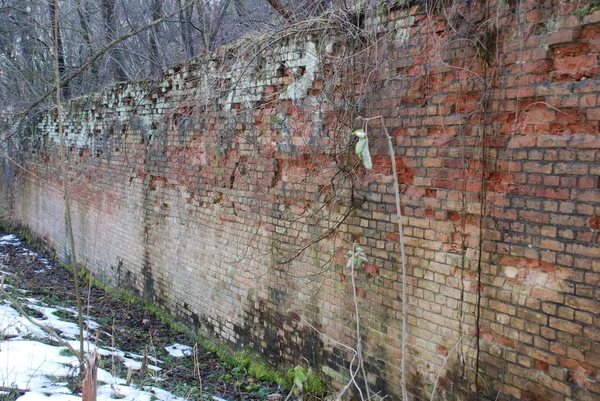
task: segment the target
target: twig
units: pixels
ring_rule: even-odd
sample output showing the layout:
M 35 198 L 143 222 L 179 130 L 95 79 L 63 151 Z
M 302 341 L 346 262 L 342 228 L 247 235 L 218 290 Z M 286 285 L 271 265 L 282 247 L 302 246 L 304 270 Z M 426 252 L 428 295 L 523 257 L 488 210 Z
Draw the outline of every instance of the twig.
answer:
M 288 401 L 292 395 L 296 387 L 295 383 L 294 383 L 291 388 L 290 391 L 284 401 Z
M 357 294 L 357 290 L 355 282 L 354 272 L 355 268 L 356 252 L 356 242 L 354 242 L 353 245 L 351 261 L 350 266 L 351 271 L 350 272 L 353 290 L 353 298 L 355 311 L 356 323 L 356 353 L 358 358 L 359 366 L 362 372 L 363 376 L 364 384 L 367 395 L 367 400 L 371 399 L 369 385 L 366 374 L 364 366 L 364 361 L 362 355 L 362 346 L 360 328 L 360 321 L 358 301 Z M 361 399 L 365 400 L 364 399 L 362 392 L 359 386 L 355 386 L 360 393 Z
M 201 398 L 203 394 L 203 386 L 198 355 L 198 344 L 196 343 L 193 348 L 193 354 L 194 370 L 194 374 L 196 374 L 198 379 L 198 388 L 200 392 L 199 397 Z
M 310 242 L 303 246 L 299 249 L 295 251 L 294 255 L 288 256 L 285 260 L 276 262 L 277 264 L 282 265 L 287 264 L 296 259 L 307 249 L 311 246 L 335 234 L 340 226 L 345 222 L 348 216 L 365 202 L 364 198 L 359 203 L 349 206 L 346 212 L 342 215 L 341 219 L 336 222 L 333 228 L 331 228 L 322 234 L 313 238 Z
M 113 350 L 116 349 L 115 330 L 115 318 L 113 317 L 112 325 L 111 327 L 112 331 L 111 340 L 111 346 Z M 111 374 L 116 377 L 115 355 L 115 354 L 116 353 L 112 352 L 111 353 Z
M 461 335 L 460 339 L 456 342 L 444 360 L 442 366 L 441 366 L 439 371 L 431 394 L 430 401 L 433 401 L 436 391 L 439 380 L 440 377 L 450 357 L 460 343 L 462 343 L 463 336 Z
M 24 395 L 29 390 L 23 389 L 21 389 L 14 387 L 0 386 L 0 391 L 5 392 L 11 393 L 12 392 L 16 392 L 20 395 Z
M 402 337 L 401 352 L 402 356 L 401 363 L 401 383 L 402 399 L 405 401 L 409 400 L 406 385 L 406 361 L 407 357 L 406 353 L 407 347 L 407 265 L 405 248 L 401 207 L 400 194 L 394 148 L 391 136 L 385 124 L 385 120 L 383 116 L 377 116 L 369 118 L 358 117 L 356 118 L 365 121 L 365 132 L 369 121 L 377 119 L 381 119 L 384 132 L 387 138 L 390 160 L 391 160 L 395 198 L 397 219 L 398 221 L 398 230 L 401 253 L 402 281 Z
M 82 383 L 82 401 L 96 401 L 97 393 L 97 354 L 94 349 L 89 355 L 88 359 L 88 363 L 85 372 L 85 377 Z
M 350 362 L 349 366 L 350 378 L 349 382 L 345 385 L 343 389 L 337 393 L 337 399 L 339 399 L 350 387 L 352 384 L 358 388 L 355 378 L 358 373 L 358 368 L 355 370 L 353 369 L 354 363 L 358 355 L 357 350 L 347 345 L 336 340 L 317 329 L 317 328 L 305 319 L 301 318 L 302 322 L 307 325 L 317 333 L 323 337 L 327 339 L 333 343 L 351 352 L 352 352 L 353 356 Z
M 408 395 L 406 386 L 407 334 L 407 305 L 408 301 L 407 296 L 407 266 L 404 238 L 403 229 L 403 225 L 401 209 L 400 193 L 395 156 L 395 152 L 392 141 L 384 121 L 382 125 L 387 138 L 394 180 L 395 199 L 398 225 L 399 238 L 401 250 L 402 278 L 402 365 L 401 369 L 402 379 L 402 399 L 408 401 Z
M 144 352 L 141 367 L 139 372 L 140 376 L 140 377 L 144 378 L 147 375 L 148 371 L 148 345 L 146 345 L 144 349 Z
M 80 349 L 78 356 L 80 368 L 79 373 L 83 377 L 85 367 L 84 364 L 83 305 L 79 283 L 78 267 L 72 226 L 72 221 L 68 188 L 68 169 L 65 139 L 62 122 L 61 82 L 60 77 L 59 50 L 58 46 L 59 40 L 59 7 L 58 2 L 54 6 L 54 28 L 53 32 L 54 36 L 54 64 L 56 101 L 58 132 L 60 139 L 60 148 L 62 157 L 63 187 L 63 192 L 65 203 L 65 216 L 69 241 L 71 249 L 71 258 L 78 315 L 79 341 Z
M 51 187 L 60 191 L 63 189 L 59 187 L 44 179 L 31 170 L 30 170 L 26 167 L 20 164 L 4 152 L 0 151 L 0 156 L 2 156 L 8 160 L 14 165 L 25 172 L 31 175 L 37 179 L 41 182 Z

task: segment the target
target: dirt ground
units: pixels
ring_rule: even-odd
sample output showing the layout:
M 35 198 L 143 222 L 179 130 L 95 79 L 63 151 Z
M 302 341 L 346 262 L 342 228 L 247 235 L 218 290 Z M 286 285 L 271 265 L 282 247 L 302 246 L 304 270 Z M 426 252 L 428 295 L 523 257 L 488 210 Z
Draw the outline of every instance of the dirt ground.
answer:
M 275 400 L 286 397 L 286 391 L 276 384 L 263 382 L 251 376 L 244 368 L 218 358 L 216 354 L 198 346 L 192 355 L 176 358 L 170 355 L 164 348 L 176 343 L 194 346 L 194 340 L 185 334 L 174 330 L 139 304 L 134 304 L 121 300 L 101 289 L 82 284 L 82 292 L 91 318 L 102 326 L 96 332 L 98 346 L 109 349 L 113 347 L 128 353 L 146 355 L 162 360 L 160 371 L 143 374 L 138 371 L 129 371 L 118 358 L 105 358 L 99 362 L 101 367 L 122 377 L 131 376 L 131 380 L 142 387 L 147 383 L 164 388 L 181 397 L 194 400 L 210 399 L 214 396 L 230 400 Z M 5 279 L 7 284 L 27 290 L 26 298 L 35 298 L 49 305 L 76 307 L 72 274 L 42 251 L 32 249 L 22 241 L 20 246 L 0 244 L 3 269 L 11 273 Z M 21 295 L 22 301 L 27 311 L 25 295 Z M 77 384 L 73 384 L 73 391 L 78 392 Z M 71 319 L 76 320 L 74 314 Z

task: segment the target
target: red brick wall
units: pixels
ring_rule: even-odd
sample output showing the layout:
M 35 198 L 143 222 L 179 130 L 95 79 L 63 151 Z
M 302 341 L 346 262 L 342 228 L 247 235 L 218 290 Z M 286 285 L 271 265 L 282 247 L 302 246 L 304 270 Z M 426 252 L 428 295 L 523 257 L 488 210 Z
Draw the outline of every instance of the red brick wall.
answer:
M 400 398 L 401 356 L 401 270 L 392 173 L 382 121 L 394 138 L 408 260 L 408 389 L 415 399 L 428 399 L 436 380 L 439 399 L 479 399 L 592 400 L 600 397 L 600 301 L 599 81 L 600 12 L 584 2 L 527 2 L 452 6 L 444 10 L 400 9 L 367 18 L 361 30 L 338 21 L 327 30 L 317 24 L 306 32 L 259 39 L 256 46 L 241 45 L 169 70 L 161 83 L 130 83 L 66 104 L 65 121 L 71 170 L 70 183 L 78 258 L 102 281 L 131 290 L 166 309 L 194 329 L 201 328 L 240 346 L 251 346 L 282 367 L 297 364 L 301 355 L 338 386 L 346 384 L 351 356 L 345 346 L 355 347 L 353 292 L 345 263 L 354 240 L 370 259 L 356 275 L 366 366 L 374 392 Z M 20 136 L 10 151 L 44 182 L 4 161 L 1 204 L 13 223 L 24 225 L 43 238 L 63 256 L 67 255 L 63 214 L 60 167 L 54 115 L 48 111 L 30 133 Z M 368 124 L 374 168 L 367 172 L 353 154 L 349 133 L 363 125 L 355 116 L 384 118 Z

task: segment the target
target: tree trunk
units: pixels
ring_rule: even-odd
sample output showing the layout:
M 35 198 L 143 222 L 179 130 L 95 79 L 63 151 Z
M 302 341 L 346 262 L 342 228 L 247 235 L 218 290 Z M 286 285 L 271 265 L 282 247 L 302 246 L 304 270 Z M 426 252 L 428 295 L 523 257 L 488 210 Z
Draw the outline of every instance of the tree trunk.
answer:
M 83 60 L 86 60 L 93 52 L 93 41 L 92 39 L 93 35 L 91 29 L 87 10 L 86 6 L 81 4 L 81 0 L 77 0 L 77 12 L 82 32 L 83 38 L 87 46 L 87 52 L 83 51 Z M 99 71 L 98 62 L 92 64 L 90 68 L 91 72 L 91 78 L 96 84 L 99 79 Z
M 293 11 L 287 9 L 280 0 L 267 0 L 267 1 L 279 15 L 283 17 L 286 21 L 290 23 L 294 21 L 294 16 Z
M 101 6 L 104 23 L 107 42 L 112 42 L 117 37 L 116 32 L 117 34 L 115 15 L 116 0 L 101 0 Z M 118 48 L 115 47 L 107 52 L 107 67 L 109 74 L 113 77 L 115 81 L 126 81 L 128 77 L 123 68 L 121 53 Z
M 57 53 L 57 66 L 59 75 L 62 79 L 65 75 L 66 70 L 63 44 L 61 36 L 60 27 L 55 25 L 57 24 L 56 20 L 58 20 L 53 16 L 58 12 L 57 7 L 56 0 L 49 0 L 48 5 L 49 5 L 53 32 L 58 33 L 54 37 L 56 41 L 54 48 Z M 61 87 L 62 97 L 64 100 L 70 96 L 70 88 L 68 84 Z
M 214 4 L 207 0 L 197 0 L 198 8 L 198 20 L 205 50 L 215 50 L 216 46 L 219 42 L 219 36 L 222 22 L 226 14 L 231 3 L 231 0 L 223 0 Z
M 97 355 L 95 350 L 90 352 L 88 359 L 88 363 L 85 370 L 85 377 L 82 384 L 82 401 L 96 401 L 97 397 Z
M 149 42 L 150 50 L 150 63 L 151 74 L 153 77 L 157 77 L 161 75 L 162 71 L 162 66 L 159 47 L 158 40 L 160 32 L 160 25 L 155 25 L 150 32 L 150 44 Z M 153 21 L 160 19 L 162 15 L 163 5 L 163 0 L 153 0 L 151 6 L 151 17 Z
M 179 11 L 180 29 L 183 49 L 184 49 L 187 59 L 194 57 L 195 53 L 194 48 L 192 30 L 192 18 L 194 7 L 194 3 L 192 2 L 186 6 L 185 5 L 186 0 L 179 0 L 179 5 L 180 9 Z

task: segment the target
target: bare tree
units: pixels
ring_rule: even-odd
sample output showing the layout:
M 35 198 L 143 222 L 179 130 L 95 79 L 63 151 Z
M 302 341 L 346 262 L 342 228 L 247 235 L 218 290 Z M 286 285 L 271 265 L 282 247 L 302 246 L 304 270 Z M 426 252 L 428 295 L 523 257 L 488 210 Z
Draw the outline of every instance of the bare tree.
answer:
M 53 38 L 54 42 L 54 52 L 56 52 L 55 58 L 56 62 L 56 67 L 58 71 L 58 76 L 62 79 L 65 75 L 65 57 L 61 32 L 60 25 L 58 25 L 59 18 L 58 17 L 59 12 L 57 2 L 59 0 L 49 0 L 48 3 L 52 24 L 52 29 L 54 33 Z M 70 95 L 69 82 L 61 87 L 62 95 L 63 98 L 68 98 Z
M 221 42 L 220 34 L 224 18 L 229 9 L 232 0 L 223 0 L 219 2 L 213 2 L 206 0 L 197 0 L 198 20 L 197 30 L 201 33 L 204 50 L 214 50 Z
M 47 5 L 39 2 L 30 0 L 21 2 L 16 0 L 3 2 L 0 11 L 0 77 L 0 89 L 4 99 L 18 108 L 36 97 L 39 92 L 47 90 L 52 79 L 52 42 L 48 42 L 48 30 L 51 26 Z
M 48 91 L 53 90 L 54 28 L 53 9 L 59 8 L 58 62 L 61 81 L 61 94 L 63 99 L 99 90 L 103 85 L 129 79 L 142 79 L 160 74 L 163 67 L 192 58 L 200 52 L 215 50 L 220 46 L 234 41 L 248 32 L 277 29 L 285 22 L 268 2 L 279 1 L 281 5 L 280 11 L 290 19 L 298 18 L 295 13 L 286 14 L 285 10 L 295 10 L 289 5 L 302 0 L 294 0 L 290 3 L 279 0 L 223 0 L 219 2 L 204 0 L 138 0 L 134 2 L 117 0 L 1 0 L 0 5 L 0 94 L 14 110 L 24 110 L 49 103 Z M 147 31 L 141 28 L 158 19 L 162 20 Z

